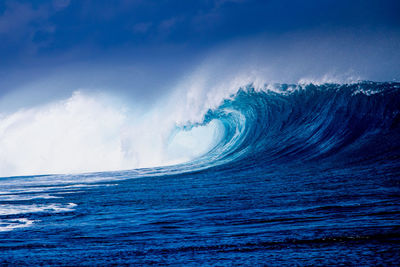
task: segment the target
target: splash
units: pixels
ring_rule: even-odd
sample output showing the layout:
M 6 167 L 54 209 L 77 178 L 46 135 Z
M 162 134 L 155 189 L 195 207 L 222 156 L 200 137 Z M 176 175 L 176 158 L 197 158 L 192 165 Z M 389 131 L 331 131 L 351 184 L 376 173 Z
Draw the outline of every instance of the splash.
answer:
M 7 115 L 3 115 L 0 119 L 0 176 L 60 173 L 72 173 L 98 171 L 106 171 L 168 165 L 188 161 L 208 151 L 214 144 L 217 133 L 218 123 L 195 127 L 191 132 L 179 132 L 173 115 L 169 116 L 170 111 L 162 108 L 141 113 L 119 102 L 110 101 L 103 95 L 89 95 L 76 91 L 70 98 L 43 106 L 23 110 Z

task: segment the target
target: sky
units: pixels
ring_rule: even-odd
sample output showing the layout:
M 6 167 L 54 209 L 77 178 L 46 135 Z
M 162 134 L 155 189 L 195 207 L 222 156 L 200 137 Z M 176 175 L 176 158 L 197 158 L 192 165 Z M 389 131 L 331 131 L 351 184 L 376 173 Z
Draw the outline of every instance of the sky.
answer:
M 147 102 L 169 91 L 185 77 L 202 68 L 214 74 L 222 69 L 238 73 L 244 70 L 231 68 L 237 65 L 253 65 L 253 69 L 269 69 L 270 80 L 281 82 L 295 82 L 303 78 L 314 78 L 328 73 L 339 76 L 347 75 L 372 80 L 398 80 L 400 76 L 399 66 L 400 54 L 400 2 L 396 0 L 263 0 L 202 0 L 194 1 L 168 0 L 119 0 L 115 1 L 101 0 L 0 0 L 0 110 L 11 109 L 64 97 L 81 88 L 110 91 Z

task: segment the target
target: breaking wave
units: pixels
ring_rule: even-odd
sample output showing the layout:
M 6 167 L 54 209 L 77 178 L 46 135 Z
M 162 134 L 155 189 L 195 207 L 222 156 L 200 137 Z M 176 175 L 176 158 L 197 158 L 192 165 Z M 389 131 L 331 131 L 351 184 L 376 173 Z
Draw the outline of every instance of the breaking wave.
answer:
M 91 96 L 77 92 L 70 99 L 40 107 L 0 116 L 0 176 L 52 173 L 63 173 L 116 170 L 183 164 L 185 170 L 235 163 L 253 166 L 294 162 L 329 162 L 337 164 L 382 162 L 398 160 L 400 153 L 400 83 L 359 82 L 350 84 L 284 84 L 257 86 L 250 85 L 238 88 L 233 94 L 214 97 L 208 93 L 207 97 L 214 105 L 190 102 L 190 91 L 180 102 L 176 96 L 171 101 L 162 103 L 143 113 L 140 109 L 129 108 L 121 102 L 113 102 L 106 97 Z

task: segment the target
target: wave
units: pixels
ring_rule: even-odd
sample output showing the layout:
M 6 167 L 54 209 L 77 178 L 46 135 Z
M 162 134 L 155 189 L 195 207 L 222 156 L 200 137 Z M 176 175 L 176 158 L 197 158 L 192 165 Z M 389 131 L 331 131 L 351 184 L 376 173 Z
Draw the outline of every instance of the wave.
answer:
M 105 97 L 95 97 L 76 92 L 70 99 L 34 109 L 24 110 L 0 118 L 0 176 L 30 174 L 106 171 L 182 164 L 177 167 L 169 167 L 168 171 L 191 171 L 218 165 L 238 163 L 242 166 L 264 166 L 268 164 L 282 164 L 304 162 L 358 163 L 380 161 L 397 161 L 400 154 L 399 128 L 400 124 L 400 83 L 355 82 L 350 84 L 288 84 L 250 85 L 238 87 L 233 94 L 231 88 L 218 95 L 202 92 L 202 97 L 198 97 L 200 93 L 189 90 L 184 96 L 177 94 L 167 103 L 157 105 L 152 109 L 144 113 L 117 103 L 112 103 Z M 192 101 L 199 98 L 198 103 Z
M 381 161 L 397 161 L 400 156 L 400 83 L 391 83 L 360 82 L 351 84 L 291 85 L 286 84 L 276 85 L 273 90 L 258 90 L 251 86 L 241 89 L 218 108 L 210 111 L 206 114 L 204 123 L 217 119 L 223 123 L 226 134 L 220 143 L 204 157 L 223 164 L 229 162 L 242 163 L 254 167 L 258 165 L 306 162 L 326 162 L 338 164 L 353 163 L 367 163 Z

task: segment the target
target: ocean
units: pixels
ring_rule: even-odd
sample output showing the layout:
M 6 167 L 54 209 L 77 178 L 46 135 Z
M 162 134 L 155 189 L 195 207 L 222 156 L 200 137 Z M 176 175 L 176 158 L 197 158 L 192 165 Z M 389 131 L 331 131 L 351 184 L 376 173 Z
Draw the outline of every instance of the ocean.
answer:
M 217 107 L 208 110 L 200 122 L 177 127 L 176 135 L 211 125 L 216 132 L 215 139 L 209 150 L 187 162 L 174 165 L 118 171 L 9 177 L 0 178 L 0 265 L 59 265 L 63 266 L 146 265 L 199 265 L 203 266 L 260 265 L 274 266 L 291 265 L 344 265 L 357 266 L 398 265 L 400 261 L 400 83 L 392 82 L 381 83 L 364 81 L 350 84 L 276 84 L 273 90 L 259 90 L 250 85 L 229 96 Z

